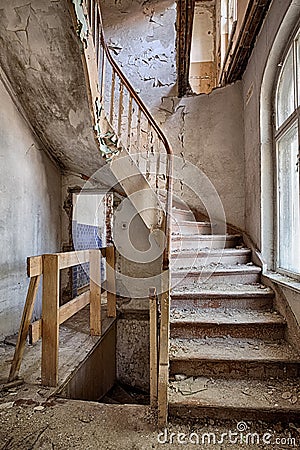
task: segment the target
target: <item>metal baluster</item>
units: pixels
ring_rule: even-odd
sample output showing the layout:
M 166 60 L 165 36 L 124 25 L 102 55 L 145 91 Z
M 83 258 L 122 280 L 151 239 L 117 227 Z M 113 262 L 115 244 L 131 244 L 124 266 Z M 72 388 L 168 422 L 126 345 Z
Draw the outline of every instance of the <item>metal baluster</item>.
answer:
M 152 129 L 151 124 L 148 120 L 147 126 L 146 143 L 146 177 L 149 182 L 150 182 L 151 174 L 150 175 L 151 169 L 151 160 L 150 162 L 151 155 L 152 137 L 153 137 L 151 129 Z
M 106 56 L 104 50 L 102 52 L 102 57 L 100 69 L 100 78 L 99 82 L 100 88 L 99 86 L 100 92 L 100 97 L 103 103 L 104 103 L 105 79 L 105 70 Z
M 110 105 L 110 124 L 113 125 L 113 120 L 114 106 L 115 88 L 115 80 L 116 74 L 114 69 L 112 69 L 112 75 L 111 88 Z
M 140 153 L 140 146 L 141 128 L 141 109 L 138 105 L 137 123 L 137 140 L 136 138 L 137 153 Z
M 95 3 L 94 0 L 91 0 L 90 18 L 90 28 L 91 26 L 92 35 L 93 37 L 94 31 L 94 23 L 95 15 L 94 11 L 95 7 Z
M 120 81 L 120 86 L 119 90 L 120 94 L 119 95 L 119 102 L 118 121 L 118 137 L 121 138 L 122 119 L 123 109 L 123 103 L 124 85 L 121 79 Z
M 131 137 L 131 133 L 132 115 L 132 103 L 133 99 L 131 94 L 129 93 L 128 113 L 128 118 L 127 135 L 127 149 L 129 153 L 130 151 Z
M 97 3 L 95 6 L 95 16 L 94 20 L 95 20 L 93 37 L 94 39 L 94 43 L 96 54 L 97 61 L 98 61 L 99 43 L 99 13 Z

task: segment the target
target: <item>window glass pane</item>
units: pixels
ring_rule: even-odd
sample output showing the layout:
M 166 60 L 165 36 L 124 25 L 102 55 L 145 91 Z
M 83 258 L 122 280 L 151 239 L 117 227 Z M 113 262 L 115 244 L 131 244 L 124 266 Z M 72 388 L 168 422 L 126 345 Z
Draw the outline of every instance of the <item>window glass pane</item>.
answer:
M 289 116 L 294 112 L 295 108 L 294 82 L 293 57 L 293 53 L 292 49 L 291 49 L 286 60 L 280 76 L 278 87 L 277 96 L 277 127 L 280 127 Z
M 295 273 L 300 273 L 300 234 L 299 193 L 299 178 L 298 153 L 298 128 L 296 123 L 278 142 L 277 146 L 278 156 L 278 172 L 279 208 L 278 212 L 279 238 L 279 243 L 278 247 L 279 253 L 279 267 Z

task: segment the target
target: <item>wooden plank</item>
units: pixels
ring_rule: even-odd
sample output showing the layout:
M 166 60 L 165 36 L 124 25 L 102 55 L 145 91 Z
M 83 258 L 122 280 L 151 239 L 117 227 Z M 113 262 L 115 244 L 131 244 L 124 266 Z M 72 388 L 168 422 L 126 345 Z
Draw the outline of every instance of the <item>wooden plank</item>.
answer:
M 106 276 L 107 298 L 107 316 L 114 318 L 116 317 L 116 292 L 115 269 L 115 250 L 114 246 L 106 247 Z
M 90 334 L 94 336 L 101 336 L 102 332 L 101 321 L 101 254 L 100 250 L 90 250 Z
M 158 424 L 159 428 L 167 426 L 168 416 L 168 381 L 169 369 L 168 365 L 159 365 L 158 391 Z
M 43 261 L 42 256 L 34 256 L 32 257 L 28 257 L 27 260 L 27 273 L 28 277 L 32 278 L 37 276 L 42 275 L 43 271 Z
M 29 344 L 33 345 L 34 344 L 42 337 L 42 319 L 40 319 L 30 324 L 29 329 Z
M 12 363 L 9 376 L 8 378 L 8 382 L 15 380 L 18 376 L 24 352 L 28 331 L 36 297 L 40 280 L 40 274 L 31 278 L 30 281 L 26 298 L 25 305 L 23 311 L 21 322 L 18 334 L 17 342 Z
M 149 290 L 150 326 L 150 406 L 154 409 L 157 405 L 157 394 L 158 372 L 158 357 L 157 346 L 158 342 L 157 335 L 157 307 L 156 288 L 150 288 Z
M 170 311 L 169 292 L 167 291 L 161 294 L 161 312 L 160 335 L 160 339 L 159 362 L 161 364 L 169 364 L 169 317 Z
M 78 296 L 67 303 L 60 307 L 59 312 L 59 324 L 63 323 L 83 308 L 89 304 L 90 298 L 90 291 L 87 291 Z M 36 343 L 42 336 L 42 320 L 40 319 L 32 323 L 29 328 L 30 332 L 30 336 L 29 340 L 30 344 Z
M 68 252 L 58 254 L 60 258 L 59 268 L 62 269 L 89 262 L 89 250 L 82 250 L 78 251 Z
M 59 270 L 60 266 L 59 261 L 59 255 L 55 254 L 47 254 L 43 256 L 43 288 L 42 311 L 42 350 L 41 373 L 41 383 L 45 386 L 57 386 L 58 380 L 58 361 L 59 339 Z
M 59 310 L 59 324 L 63 323 L 78 312 L 79 311 L 89 304 L 90 300 L 90 291 L 86 291 L 80 295 L 75 298 L 71 300 L 67 303 L 61 306 Z

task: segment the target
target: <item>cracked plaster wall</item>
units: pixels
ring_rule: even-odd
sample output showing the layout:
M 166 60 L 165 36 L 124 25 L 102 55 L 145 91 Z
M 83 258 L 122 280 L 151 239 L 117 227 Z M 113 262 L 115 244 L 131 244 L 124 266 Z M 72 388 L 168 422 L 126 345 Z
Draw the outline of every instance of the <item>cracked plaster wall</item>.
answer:
M 194 164 L 207 175 L 216 188 L 224 206 L 227 221 L 236 227 L 244 228 L 244 148 L 242 87 L 240 82 L 221 89 L 216 89 L 209 95 L 192 96 L 179 99 L 176 95 L 176 59 L 175 40 L 176 2 L 169 0 L 153 1 L 102 0 L 102 10 L 106 37 L 110 44 L 111 50 L 127 76 L 167 135 L 175 154 L 182 158 L 183 164 L 188 161 Z M 173 190 L 195 210 L 201 213 L 205 213 L 198 199 L 191 194 L 190 190 L 183 187 L 181 182 L 177 179 Z
M 104 161 L 100 155 L 94 139 L 91 116 L 88 104 L 87 92 L 77 35 L 72 23 L 67 0 L 34 0 L 30 2 L 23 0 L 12 0 L 8 2 L 0 0 L 0 43 L 1 47 L 0 64 L 11 84 L 31 123 L 42 141 L 62 168 L 90 175 L 102 165 Z
M 0 219 L 1 241 L 0 264 L 0 339 L 18 331 L 29 280 L 26 274 L 26 257 L 33 255 L 60 251 L 61 218 L 61 177 L 60 172 L 44 151 L 16 107 L 1 81 L 0 82 Z M 40 315 L 40 295 L 34 313 L 34 318 Z

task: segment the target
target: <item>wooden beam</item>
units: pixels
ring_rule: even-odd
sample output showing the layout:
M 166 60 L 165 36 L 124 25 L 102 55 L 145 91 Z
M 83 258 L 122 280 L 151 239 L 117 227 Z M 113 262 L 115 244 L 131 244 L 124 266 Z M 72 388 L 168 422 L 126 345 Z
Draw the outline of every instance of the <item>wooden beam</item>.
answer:
M 177 74 L 178 96 L 181 97 L 185 95 L 190 90 L 189 79 L 190 58 L 193 24 L 194 16 L 195 0 L 177 0 L 177 20 L 176 25 L 177 35 L 176 39 L 177 57 Z
M 90 250 L 90 334 L 93 336 L 101 336 L 102 332 L 101 319 L 101 254 L 100 250 Z
M 158 343 L 157 334 L 157 304 L 156 289 L 152 287 L 149 291 L 149 298 L 150 306 L 149 304 L 150 318 L 150 406 L 154 409 L 157 405 L 157 394 L 158 372 L 158 354 L 157 347 Z
M 90 298 L 90 291 L 87 291 L 78 296 L 67 303 L 61 306 L 59 310 L 59 324 L 63 323 L 79 311 L 89 304 Z M 30 344 L 36 343 L 42 336 L 42 318 L 32 323 L 29 328 L 30 332 L 30 336 L 29 340 Z
M 107 316 L 114 318 L 116 317 L 116 291 L 115 268 L 115 250 L 114 246 L 106 247 L 106 277 L 107 299 Z
M 42 351 L 41 374 L 41 381 L 43 386 L 52 386 L 56 387 L 58 382 L 58 362 L 59 340 L 59 278 L 60 270 L 59 255 L 55 254 L 47 254 L 43 256 L 43 288 L 42 311 Z
M 168 383 L 169 369 L 168 365 L 161 365 L 160 363 L 159 367 L 158 390 L 158 426 L 161 428 L 167 426 L 168 416 Z
M 81 250 L 79 251 L 67 252 L 63 253 L 59 253 L 60 260 L 59 267 L 61 269 L 63 269 L 77 265 L 89 262 L 89 250 Z
M 24 308 L 23 311 L 21 322 L 18 334 L 17 342 L 12 363 L 9 376 L 8 378 L 8 382 L 11 382 L 17 378 L 18 376 L 23 356 L 29 327 L 33 311 L 35 301 L 37 293 L 40 280 L 40 274 L 31 278 L 30 281 Z
M 42 256 L 34 256 L 32 257 L 28 257 L 27 260 L 27 274 L 29 278 L 37 276 L 42 275 L 43 271 L 43 261 Z

